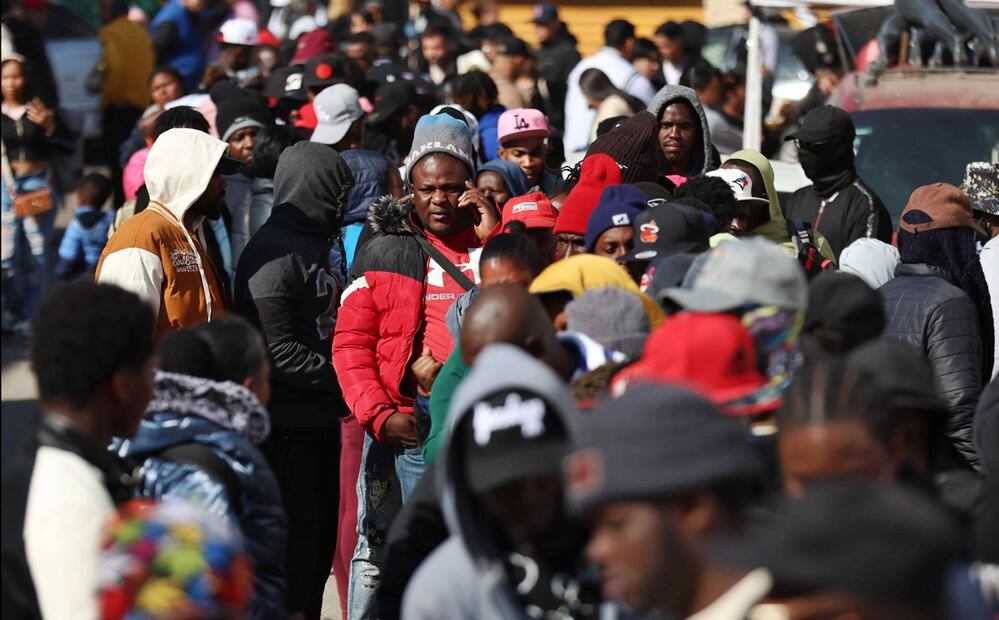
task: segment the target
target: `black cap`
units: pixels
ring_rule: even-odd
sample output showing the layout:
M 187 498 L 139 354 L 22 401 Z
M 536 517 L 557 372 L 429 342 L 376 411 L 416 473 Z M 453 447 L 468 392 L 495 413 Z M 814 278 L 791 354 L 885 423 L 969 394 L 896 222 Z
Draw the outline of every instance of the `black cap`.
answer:
M 668 189 L 657 183 L 648 181 L 644 181 L 635 184 L 635 187 L 646 196 L 647 204 L 648 208 L 654 208 L 665 204 L 673 200 L 673 196 Z
M 825 324 L 843 330 L 848 336 L 847 340 L 854 345 L 876 338 L 882 333 L 886 320 L 883 302 L 879 294 L 858 277 L 849 273 L 834 272 L 821 274 L 810 283 L 808 296 L 809 302 L 804 321 L 804 330 L 809 331 L 820 324 Z
M 799 130 L 787 136 L 785 140 L 797 139 L 806 142 L 814 142 L 822 140 L 835 139 L 852 142 L 856 134 L 854 124 L 849 114 L 842 109 L 829 105 L 824 105 L 810 111 L 802 120 Z
M 909 490 L 872 481 L 850 480 L 810 486 L 803 499 L 784 499 L 776 508 L 747 529 L 742 544 L 731 541 L 711 546 L 708 553 L 726 564 L 751 568 L 764 567 L 772 574 L 777 590 L 791 593 L 829 591 L 849 594 L 874 604 L 943 611 L 948 573 L 961 554 L 961 535 L 948 513 L 929 498 Z
M 537 24 L 547 24 L 557 21 L 559 18 L 557 6 L 553 3 L 543 3 L 534 5 L 532 21 Z
M 513 36 L 509 36 L 502 39 L 498 42 L 498 54 L 511 57 L 522 56 L 530 56 L 530 49 L 524 40 Z
M 314 89 L 321 90 L 332 85 L 346 82 L 345 60 L 336 54 L 322 54 L 309 59 L 305 66 L 303 81 L 305 89 Z
M 672 254 L 690 251 L 707 244 L 710 237 L 710 232 L 702 212 L 696 209 L 672 202 L 668 202 L 654 208 L 642 211 L 635 219 L 633 224 L 634 234 L 634 248 L 623 257 L 623 261 L 647 261 Z
M 270 111 L 257 96 L 249 94 L 242 94 L 237 96 L 230 96 L 217 101 L 216 126 L 220 139 L 227 142 L 231 135 L 242 129 L 251 127 L 260 128 L 271 125 L 273 121 Z
M 368 118 L 368 123 L 374 125 L 381 124 L 400 111 L 411 105 L 418 103 L 419 97 L 413 85 L 406 80 L 396 80 L 381 86 L 376 90 L 374 98 L 374 109 Z
M 304 71 L 301 66 L 288 66 L 275 69 L 268 80 L 264 92 L 267 97 L 275 99 L 287 99 L 304 102 L 308 99 L 306 90 L 303 85 Z
M 510 482 L 538 476 L 559 474 L 562 460 L 570 450 L 569 435 L 560 415 L 544 395 L 525 388 L 500 390 L 489 396 L 476 401 L 474 408 L 458 427 L 457 435 L 464 451 L 466 481 L 471 489 L 477 492 L 484 492 Z
M 665 289 L 680 287 L 685 277 L 698 255 L 693 253 L 682 252 L 654 259 L 648 266 L 642 278 L 642 282 L 648 284 L 642 289 L 656 300 L 660 299 L 659 292 Z

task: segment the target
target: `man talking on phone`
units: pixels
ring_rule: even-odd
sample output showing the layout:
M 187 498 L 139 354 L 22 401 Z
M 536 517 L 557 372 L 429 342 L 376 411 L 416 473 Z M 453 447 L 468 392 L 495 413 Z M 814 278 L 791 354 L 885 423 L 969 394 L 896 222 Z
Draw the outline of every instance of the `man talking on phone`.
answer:
M 479 281 L 478 261 L 483 243 L 499 229 L 497 207 L 475 189 L 475 159 L 472 134 L 467 125 L 450 115 L 424 115 L 418 123 L 405 171 L 411 193 L 401 200 L 383 199 L 372 206 L 368 218 L 375 234 L 358 250 L 342 300 L 333 342 L 333 361 L 350 411 L 366 434 L 358 486 L 360 540 L 353 558 L 348 597 L 349 617 L 363 618 L 372 610 L 382 537 L 377 531 L 377 524 L 389 524 L 400 501 L 405 503 L 424 470 L 418 430 L 429 430 L 429 392 L 437 372 L 454 347 L 444 319 L 448 309 L 457 297 Z M 386 498 L 384 479 L 394 469 L 399 491 Z

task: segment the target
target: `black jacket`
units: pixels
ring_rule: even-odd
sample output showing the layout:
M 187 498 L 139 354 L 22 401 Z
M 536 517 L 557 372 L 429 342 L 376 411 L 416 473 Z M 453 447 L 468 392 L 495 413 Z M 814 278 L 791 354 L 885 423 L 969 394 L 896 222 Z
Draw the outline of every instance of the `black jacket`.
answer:
M 582 58 L 576 47 L 577 39 L 568 31 L 567 27 L 563 25 L 559 32 L 541 46 L 537 53 L 539 77 L 544 80 L 547 93 L 544 97 L 546 110 L 550 123 L 560 131 L 564 130 L 564 113 L 569 73 Z
M 329 250 L 342 222 L 352 178 L 340 155 L 326 146 L 313 143 L 300 143 L 287 149 L 280 159 L 275 177 L 275 207 L 269 219 L 251 239 L 241 255 L 235 278 L 235 308 L 262 331 L 272 359 L 272 394 L 269 407 L 275 426 L 330 426 L 338 423 L 345 410 L 338 382 L 331 363 L 331 340 L 342 284 L 329 267 Z
M 950 410 L 945 429 L 952 445 L 963 460 L 978 469 L 979 461 L 973 438 L 975 410 L 981 390 L 982 343 L 975 306 L 969 296 L 954 284 L 950 274 L 943 270 L 924 264 L 900 264 L 896 271 L 896 277 L 878 289 L 884 301 L 887 320 L 884 335 L 916 346 L 926 353 L 933 369 L 938 391 Z
M 864 237 L 872 237 L 891 244 L 892 232 L 891 216 L 877 195 L 857 177 L 851 183 L 839 190 L 832 201 L 822 211 L 821 219 L 819 215 L 822 199 L 812 186 L 803 187 L 794 192 L 786 204 L 784 216 L 788 219 L 808 222 L 825 237 L 837 259 L 843 249 L 855 240 Z

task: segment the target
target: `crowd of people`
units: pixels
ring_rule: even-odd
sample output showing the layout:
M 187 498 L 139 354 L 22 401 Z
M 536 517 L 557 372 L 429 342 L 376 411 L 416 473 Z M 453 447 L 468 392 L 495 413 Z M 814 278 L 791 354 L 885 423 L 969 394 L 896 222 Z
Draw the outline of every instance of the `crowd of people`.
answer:
M 961 187 L 931 179 L 913 192 L 896 223 L 854 167 L 855 126 L 848 112 L 822 103 L 825 73 L 779 132 L 812 184 L 779 196 L 768 152 L 741 148 L 742 81 L 701 59 L 698 24 L 665 22 L 646 40 L 623 18 L 606 24 L 604 47 L 584 59 L 554 3 L 534 7 L 536 48 L 520 38 L 483 2 L 469 31 L 449 2 L 414 1 L 405 24 L 386 21 L 383 0 L 366 0 L 333 20 L 315 0 L 168 0 L 152 15 L 120 0 L 101 0 L 103 58 L 92 76 L 104 110 L 103 171 L 80 176 L 75 189 L 78 206 L 57 247 L 52 237 L 61 194 L 54 162 L 78 140 L 61 114 L 36 37 L 44 0 L 24 0 L 3 24 L 3 326 L 28 336 L 41 413 L 38 425 L 3 469 L 3 613 L 15 618 L 525 618 L 987 618 L 999 612 L 999 169 L 996 162 L 969 162 Z M 323 610 L 325 589 L 334 587 L 340 608 Z

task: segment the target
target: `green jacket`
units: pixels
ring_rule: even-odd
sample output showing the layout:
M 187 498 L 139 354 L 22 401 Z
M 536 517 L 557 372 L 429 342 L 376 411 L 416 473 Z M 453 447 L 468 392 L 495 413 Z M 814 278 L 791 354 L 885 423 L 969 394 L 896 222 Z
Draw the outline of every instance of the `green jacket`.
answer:
M 448 414 L 453 396 L 460 384 L 470 372 L 470 368 L 463 363 L 460 344 L 456 343 L 451 354 L 442 366 L 432 387 L 430 398 L 430 407 L 431 427 L 427 438 L 422 448 L 425 463 L 429 466 L 440 447 L 447 431 Z

